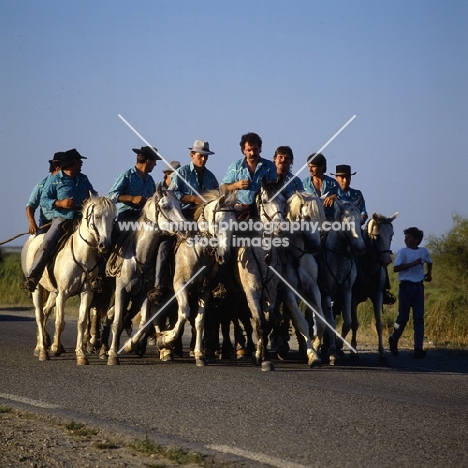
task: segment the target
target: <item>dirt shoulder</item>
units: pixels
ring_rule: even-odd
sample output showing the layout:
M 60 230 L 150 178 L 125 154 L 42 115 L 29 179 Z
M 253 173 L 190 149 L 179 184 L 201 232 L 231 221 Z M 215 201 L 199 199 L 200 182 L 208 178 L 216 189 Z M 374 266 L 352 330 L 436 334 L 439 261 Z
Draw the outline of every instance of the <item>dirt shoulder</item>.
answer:
M 0 405 L 0 467 L 5 468 L 29 467 L 42 468 L 98 468 L 118 468 L 122 467 L 141 468 L 183 467 L 188 468 L 212 467 L 227 468 L 232 465 L 216 462 L 199 454 L 190 454 L 176 447 L 170 449 L 159 446 L 147 438 L 140 440 L 117 434 L 109 433 L 93 427 L 87 427 L 77 423 L 61 421 L 57 419 L 21 411 Z

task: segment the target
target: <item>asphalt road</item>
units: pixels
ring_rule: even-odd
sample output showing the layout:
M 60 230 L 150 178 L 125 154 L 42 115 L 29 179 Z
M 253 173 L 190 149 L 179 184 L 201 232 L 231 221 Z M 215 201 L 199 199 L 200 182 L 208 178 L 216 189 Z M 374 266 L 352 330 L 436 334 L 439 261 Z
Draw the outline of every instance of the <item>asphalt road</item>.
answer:
M 145 358 L 122 354 L 120 366 L 108 366 L 95 355 L 90 355 L 90 366 L 77 367 L 75 363 L 74 346 L 76 323 L 69 318 L 62 341 L 68 353 L 47 362 L 39 362 L 33 355 L 36 327 L 31 310 L 0 310 L 0 403 L 57 416 L 139 437 L 147 435 L 160 444 L 175 443 L 189 449 L 218 456 L 220 460 L 247 467 L 272 466 L 281 468 L 318 467 L 468 467 L 468 353 L 432 350 L 424 360 L 413 360 L 410 350 L 402 351 L 397 358 L 389 356 L 389 366 L 379 367 L 377 353 L 362 352 L 358 364 L 346 359 L 341 366 L 310 369 L 298 360 L 275 362 L 276 371 L 267 373 L 247 362 L 223 361 L 201 368 L 196 367 L 189 357 L 166 363 L 159 361 L 155 347 L 149 347 Z

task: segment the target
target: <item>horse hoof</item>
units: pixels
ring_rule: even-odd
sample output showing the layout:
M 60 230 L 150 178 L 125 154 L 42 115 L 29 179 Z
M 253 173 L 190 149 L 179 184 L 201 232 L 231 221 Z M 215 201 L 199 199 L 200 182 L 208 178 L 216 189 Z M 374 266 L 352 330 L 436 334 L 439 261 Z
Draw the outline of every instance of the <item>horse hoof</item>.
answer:
M 277 355 L 278 359 L 284 361 L 288 359 L 289 355 L 289 349 L 285 347 L 281 346 L 279 346 L 277 350 Z
M 195 363 L 197 367 L 204 367 L 207 363 L 205 358 L 201 357 L 195 359 Z
M 322 362 L 320 358 L 314 356 L 314 357 L 310 358 L 308 364 L 310 369 L 311 368 L 320 367 L 322 364 Z
M 107 365 L 119 365 L 119 360 L 117 356 L 109 356 L 107 361 Z
M 108 359 L 108 354 L 106 350 L 102 349 L 101 350 L 99 354 L 99 359 L 104 360 Z
M 93 345 L 89 343 L 88 343 L 86 348 L 88 353 L 95 353 L 96 350 L 95 349 L 94 345 Z
M 125 343 L 124 350 L 127 353 L 129 353 L 133 351 L 133 343 L 131 339 L 130 339 Z
M 263 361 L 261 365 L 261 370 L 265 372 L 273 371 L 275 370 L 272 362 L 270 361 Z
M 46 361 L 50 360 L 50 358 L 47 352 L 40 352 L 39 354 L 38 352 L 38 357 L 39 361 L 43 362 Z
M 77 365 L 81 366 L 82 365 L 89 365 L 89 362 L 87 358 L 85 357 L 79 357 L 81 358 L 77 358 Z
M 174 360 L 174 355 L 171 353 L 167 354 L 165 354 L 161 357 L 161 361 L 164 362 L 169 362 Z
M 236 350 L 236 359 L 239 360 L 244 360 L 248 359 L 247 351 L 243 349 L 238 349 L 240 350 Z
M 329 356 L 329 365 L 331 366 L 335 366 L 337 363 L 337 357 L 333 355 Z

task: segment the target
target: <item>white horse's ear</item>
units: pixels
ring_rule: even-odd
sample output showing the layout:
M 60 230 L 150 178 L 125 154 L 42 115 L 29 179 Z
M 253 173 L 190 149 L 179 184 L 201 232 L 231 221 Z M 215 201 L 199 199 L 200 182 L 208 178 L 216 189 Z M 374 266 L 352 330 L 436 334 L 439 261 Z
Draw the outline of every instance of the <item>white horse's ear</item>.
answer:
M 372 217 L 373 218 L 371 219 L 378 220 L 379 216 L 376 212 L 373 212 Z
M 395 212 L 389 219 L 393 221 L 397 216 L 398 216 L 399 212 Z
M 221 206 L 225 204 L 226 196 L 226 195 L 224 192 L 219 198 L 218 205 Z
M 163 193 L 162 192 L 162 186 L 163 185 L 159 184 L 157 186 L 157 193 L 159 197 L 161 197 Z
M 319 197 L 321 198 L 319 199 L 324 200 L 328 197 L 329 193 L 330 192 L 327 192 Z

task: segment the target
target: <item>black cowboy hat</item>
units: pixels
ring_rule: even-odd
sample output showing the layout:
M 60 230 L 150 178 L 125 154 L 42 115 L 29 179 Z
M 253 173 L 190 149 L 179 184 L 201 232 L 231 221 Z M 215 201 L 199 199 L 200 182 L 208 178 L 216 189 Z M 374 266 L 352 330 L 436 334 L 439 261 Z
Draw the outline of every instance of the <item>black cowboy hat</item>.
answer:
M 336 173 L 331 175 L 345 176 L 349 176 L 357 174 L 355 173 L 357 172 L 351 173 L 351 167 L 352 166 L 343 164 L 344 165 L 337 165 L 336 168 Z
M 60 153 L 55 153 L 54 157 L 58 155 L 59 159 L 58 160 L 60 163 L 60 167 L 62 168 L 70 164 L 72 161 L 80 159 L 87 159 L 87 157 L 83 156 L 74 148 L 64 152 L 60 155 Z
M 145 156 L 147 158 L 153 160 L 159 160 L 163 159 L 157 154 L 157 148 L 148 146 L 145 146 L 138 149 L 139 148 L 133 148 L 132 151 L 139 155 Z

